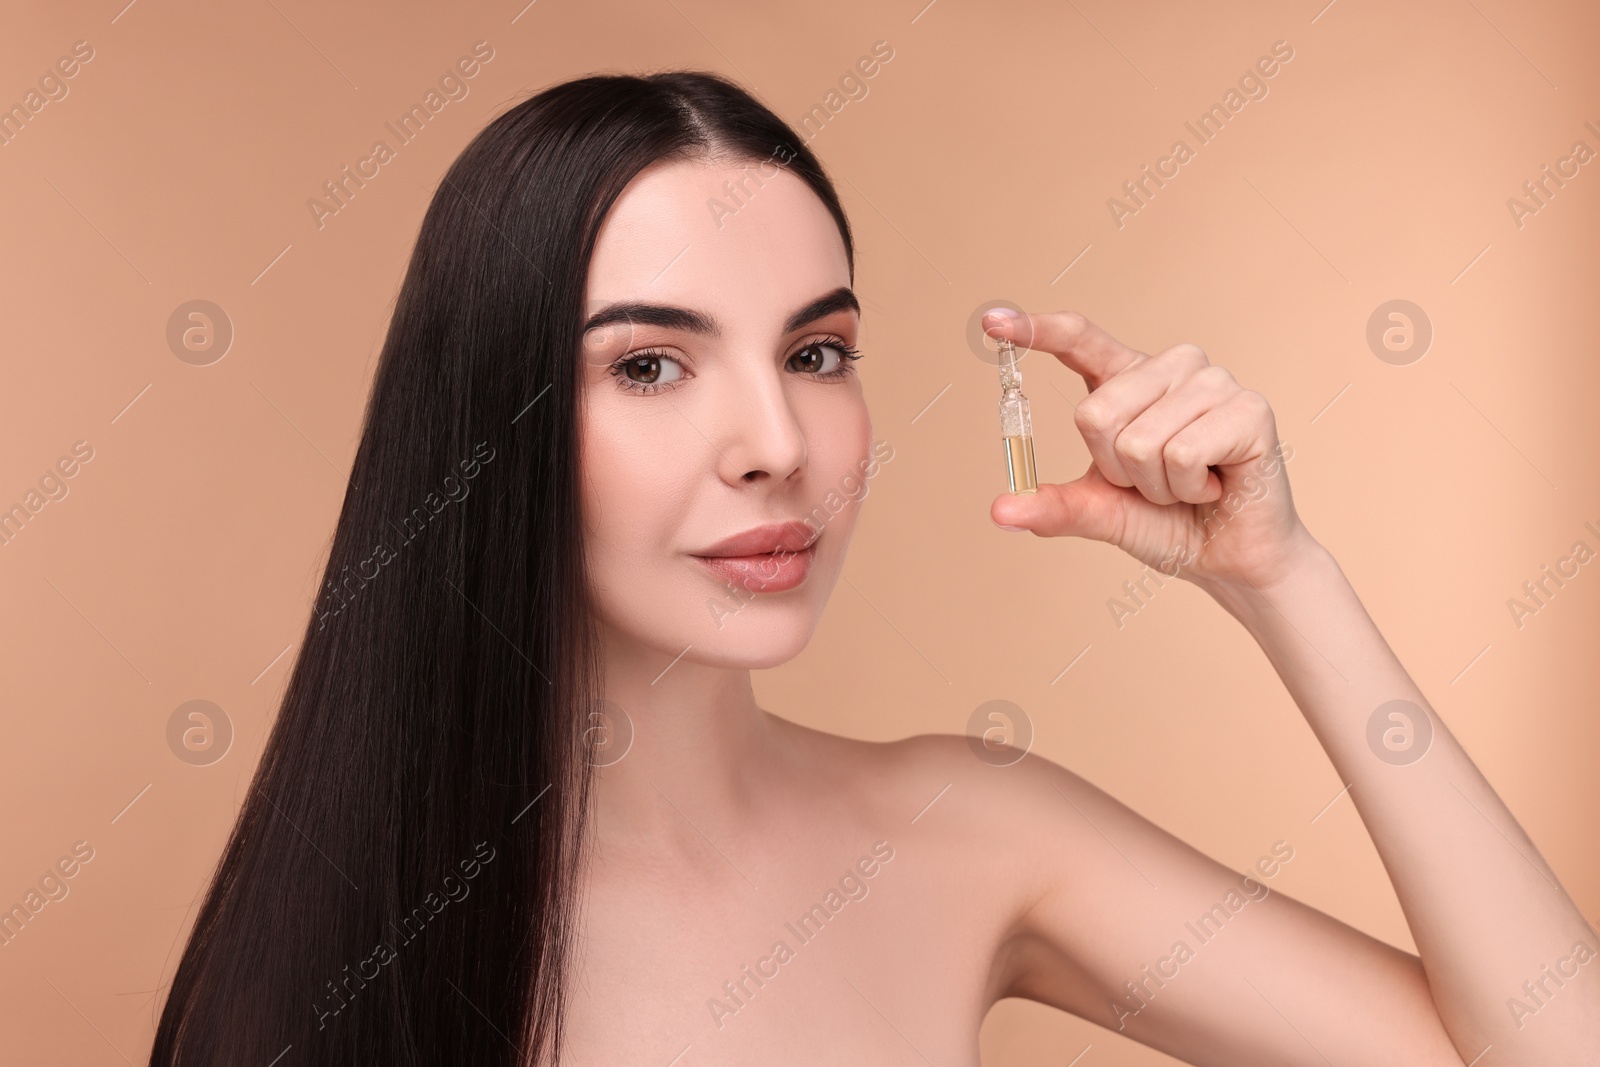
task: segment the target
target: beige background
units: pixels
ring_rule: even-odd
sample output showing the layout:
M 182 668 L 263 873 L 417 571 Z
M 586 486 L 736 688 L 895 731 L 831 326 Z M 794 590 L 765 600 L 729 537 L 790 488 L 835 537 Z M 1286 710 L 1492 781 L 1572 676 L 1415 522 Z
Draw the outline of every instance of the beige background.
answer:
M 997 297 L 1034 309 L 1076 308 L 1147 351 L 1193 340 L 1274 402 L 1299 506 L 1313 532 L 1333 549 L 1390 641 L 1591 917 L 1600 912 L 1595 644 L 1600 565 L 1588 565 L 1519 630 L 1506 601 L 1600 522 L 1594 418 L 1600 162 L 1590 163 L 1519 229 L 1505 201 L 1580 140 L 1600 150 L 1596 13 L 1585 5 L 1500 0 L 1230 4 L 821 2 L 780 7 L 690 0 L 324 6 L 300 0 L 232 5 L 112 0 L 81 5 L 11 4 L 0 42 L 0 104 L 18 101 L 77 40 L 94 56 L 0 153 L 5 227 L 0 507 L 21 501 L 57 459 L 85 440 L 95 455 L 1 552 L 0 905 L 20 899 L 77 840 L 93 857 L 0 955 L 0 1025 L 8 1064 L 142 1062 L 194 901 L 218 853 L 293 660 L 342 495 L 382 331 L 427 200 L 444 167 L 489 119 L 542 86 L 587 72 L 696 65 L 736 76 L 794 123 L 881 39 L 895 55 L 810 143 L 833 173 L 859 233 L 866 383 L 877 432 L 896 452 L 877 478 L 836 599 L 804 656 L 757 679 L 763 705 L 803 722 L 868 738 L 961 731 L 977 704 L 1001 697 L 1027 709 L 1036 746 L 1226 863 L 1242 867 L 1283 839 L 1297 851 L 1274 885 L 1396 944 L 1413 947 L 1372 845 L 1315 741 L 1249 636 L 1195 589 L 1171 584 L 1119 631 L 1105 603 L 1139 567 L 1106 545 L 999 533 L 986 510 L 1005 482 L 996 429 L 994 372 L 966 347 L 968 314 Z M 1173 1062 L 1084 1021 L 1013 1000 L 991 1013 L 982 1040 L 986 1065 L 1063 1064 L 1092 1043 L 1082 1067 Z M 306 203 L 481 39 L 496 56 L 339 214 L 317 229 Z M 1106 201 L 1176 139 L 1279 39 L 1295 51 L 1256 99 L 1119 230 Z M 1084 386 L 1057 365 L 1025 361 L 1042 479 L 1075 478 L 1088 460 L 1070 417 Z M 1364 341 L 1368 315 L 1396 297 L 1420 304 L 1436 331 L 1429 352 L 1408 367 L 1380 362 Z M 207 367 L 179 361 L 164 336 L 173 309 L 194 298 L 220 304 L 237 332 L 227 356 Z M 180 762 L 165 739 L 172 710 L 192 698 L 219 703 L 236 730 L 231 750 L 209 767 Z

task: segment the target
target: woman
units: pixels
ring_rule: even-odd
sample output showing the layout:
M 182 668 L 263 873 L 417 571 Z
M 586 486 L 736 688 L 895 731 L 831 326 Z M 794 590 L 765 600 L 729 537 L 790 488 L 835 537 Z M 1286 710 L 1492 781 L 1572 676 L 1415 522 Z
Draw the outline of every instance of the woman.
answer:
M 1565 1064 L 1600 1049 L 1600 980 L 1580 970 L 1597 945 L 1585 919 L 1393 656 L 1332 559 L 1295 516 L 1269 405 L 1187 344 L 1148 357 L 1071 312 L 986 318 L 990 333 L 1055 355 L 1090 387 L 1077 418 L 1094 462 L 1078 481 L 993 502 L 998 525 L 1103 539 L 1207 591 L 1261 643 L 1328 752 L 1379 847 L 1420 950 L 1420 960 L 1306 907 L 1212 861 L 1062 768 L 1036 756 L 975 760 L 965 738 L 929 736 L 876 745 L 809 731 L 758 708 L 748 674 L 801 652 L 839 575 L 865 480 L 881 461 L 858 379 L 851 229 L 821 165 L 783 122 L 734 85 L 705 73 L 588 77 L 553 87 L 494 120 L 453 164 L 428 210 L 388 333 L 319 601 L 262 762 L 173 981 L 151 1063 L 584 1063 L 974 1063 L 983 1013 L 999 997 L 1024 996 L 1071 1011 L 1194 1064 Z M 1424 759 L 1393 758 L 1392 731 L 1432 730 Z M 1228 505 L 1220 533 L 1204 519 Z

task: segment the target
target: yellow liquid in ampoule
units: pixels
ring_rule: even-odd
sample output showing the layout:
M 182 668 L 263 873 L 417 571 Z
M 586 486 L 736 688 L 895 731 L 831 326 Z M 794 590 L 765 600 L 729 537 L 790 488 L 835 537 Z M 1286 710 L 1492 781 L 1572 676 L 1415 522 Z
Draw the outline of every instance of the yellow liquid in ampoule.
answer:
M 1034 459 L 1033 440 L 1031 435 L 1005 437 L 1007 465 L 1012 494 L 1026 494 L 1036 492 L 1038 485 Z

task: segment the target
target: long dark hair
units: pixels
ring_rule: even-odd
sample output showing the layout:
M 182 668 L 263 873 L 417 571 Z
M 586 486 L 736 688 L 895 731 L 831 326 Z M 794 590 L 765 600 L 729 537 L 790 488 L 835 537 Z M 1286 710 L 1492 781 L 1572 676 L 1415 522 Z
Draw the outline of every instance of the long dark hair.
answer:
M 491 121 L 450 167 L 427 209 L 385 340 L 322 585 L 272 732 L 173 979 L 152 1050 L 152 1065 L 355 1063 L 506 1065 L 555 1062 L 561 1049 L 561 1018 L 586 846 L 584 817 L 593 761 L 581 726 L 600 705 L 599 647 L 587 587 L 579 487 L 580 350 L 585 282 L 600 223 L 628 181 L 650 164 L 677 158 L 770 159 L 806 182 L 836 218 L 854 274 L 851 232 L 830 180 L 794 130 L 738 86 L 709 72 L 669 71 L 642 76 L 594 75 L 551 86 Z

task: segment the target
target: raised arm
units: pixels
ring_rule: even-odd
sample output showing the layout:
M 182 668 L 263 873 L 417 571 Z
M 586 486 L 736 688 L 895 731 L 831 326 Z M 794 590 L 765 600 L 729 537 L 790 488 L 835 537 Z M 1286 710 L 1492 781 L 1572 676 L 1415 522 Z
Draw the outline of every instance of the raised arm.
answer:
M 1090 387 L 1076 418 L 1094 461 L 1081 479 L 1062 485 L 1041 485 L 1037 496 L 1000 496 L 990 511 L 995 521 L 1046 536 L 1081 535 L 1117 544 L 1145 563 L 1197 583 L 1248 629 L 1266 653 L 1341 776 L 1383 860 L 1418 948 L 1421 962 L 1292 901 L 1280 901 L 1214 955 L 1213 971 L 1235 984 L 1257 974 L 1256 998 L 1208 1000 L 1192 989 L 1167 999 L 1177 1009 L 1145 1030 L 1157 1045 L 1208 1063 L 1225 1048 L 1232 1062 L 1441 1063 L 1440 1026 L 1463 1065 L 1552 1067 L 1600 1062 L 1600 966 L 1590 967 L 1600 941 L 1543 858 L 1396 658 L 1332 556 L 1307 532 L 1294 510 L 1271 407 L 1190 344 L 1151 357 L 1129 348 L 1075 313 L 986 319 L 990 332 L 1055 355 Z M 1104 952 L 1077 945 L 1067 907 L 1108 909 L 1104 888 L 1082 883 L 1043 893 L 1019 954 L 1018 984 L 1077 1012 L 1103 982 L 1116 992 L 1119 952 L 1133 951 L 1141 924 L 1107 913 Z M 1165 870 L 1173 921 L 1240 879 L 1051 764 L 1055 790 L 1074 802 L 1085 822 L 1114 823 L 1150 866 Z M 1135 1006 L 1148 983 L 1123 993 Z M 1306 1032 L 1326 1034 L 1319 1049 Z

